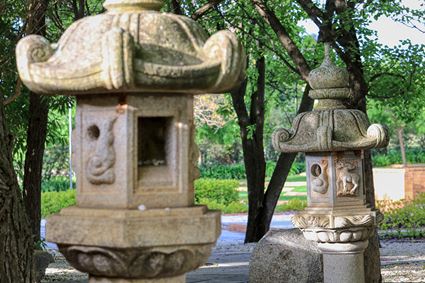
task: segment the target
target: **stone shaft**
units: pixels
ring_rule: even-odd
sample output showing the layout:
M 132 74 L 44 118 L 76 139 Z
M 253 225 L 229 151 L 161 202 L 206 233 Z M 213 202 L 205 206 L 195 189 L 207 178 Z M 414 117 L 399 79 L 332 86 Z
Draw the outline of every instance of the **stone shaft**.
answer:
M 173 277 L 157 279 L 119 279 L 111 278 L 91 277 L 89 279 L 89 283 L 182 283 L 186 282 L 185 278 L 185 274 L 181 276 Z
M 364 264 L 364 251 L 368 244 L 368 240 L 359 242 L 343 244 L 319 244 L 318 246 L 323 254 L 324 276 L 324 283 L 365 283 Z

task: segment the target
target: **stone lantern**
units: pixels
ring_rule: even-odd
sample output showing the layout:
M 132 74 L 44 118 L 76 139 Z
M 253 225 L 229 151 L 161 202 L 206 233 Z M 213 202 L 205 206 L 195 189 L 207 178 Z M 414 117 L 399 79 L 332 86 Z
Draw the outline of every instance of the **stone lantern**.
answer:
M 56 44 L 49 43 L 45 38 L 35 35 L 24 37 L 17 46 L 17 61 L 20 77 L 27 87 L 37 93 L 51 95 L 59 94 L 77 96 L 76 127 L 73 134 L 75 143 L 73 156 L 77 178 L 77 205 L 66 209 L 47 219 L 47 240 L 58 244 L 60 251 L 75 268 L 89 274 L 90 282 L 185 282 L 185 274 L 205 263 L 220 233 L 220 213 L 194 204 L 194 180 L 197 176 L 197 148 L 194 142 L 193 94 L 218 93 L 231 89 L 243 79 L 246 59 L 241 45 L 233 33 L 221 31 L 209 37 L 196 22 L 183 16 L 158 12 L 163 0 L 106 0 L 104 14 L 84 18 L 72 24 Z
M 324 264 L 324 281 L 337 283 L 364 282 L 364 272 L 363 253 L 368 245 L 368 239 L 372 234 L 377 222 L 380 218 L 379 212 L 371 209 L 365 201 L 366 190 L 364 180 L 363 150 L 372 148 L 385 147 L 388 143 L 388 135 L 385 127 L 378 124 L 369 124 L 366 114 L 358 110 L 345 108 L 343 102 L 351 96 L 348 86 L 348 73 L 345 68 L 337 68 L 330 59 L 330 46 L 325 44 L 325 60 L 320 67 L 312 71 L 309 75 L 309 81 L 311 88 L 310 97 L 317 100 L 313 111 L 299 114 L 294 120 L 292 130 L 280 129 L 273 133 L 273 147 L 280 152 L 305 152 L 308 198 L 308 207 L 293 217 L 293 222 L 295 226 L 301 229 L 306 239 L 318 242 L 318 247 L 323 254 Z

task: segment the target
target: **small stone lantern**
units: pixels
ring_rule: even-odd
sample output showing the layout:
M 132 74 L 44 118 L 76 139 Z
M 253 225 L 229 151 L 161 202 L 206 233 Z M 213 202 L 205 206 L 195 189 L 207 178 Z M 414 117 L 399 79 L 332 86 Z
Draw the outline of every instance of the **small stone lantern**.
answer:
M 385 147 L 388 143 L 388 135 L 385 127 L 378 124 L 369 124 L 366 114 L 361 111 L 353 109 L 346 109 L 343 102 L 351 96 L 348 86 L 348 73 L 345 68 L 337 68 L 330 59 L 330 46 L 325 44 L 325 60 L 320 67 L 312 71 L 309 75 L 309 81 L 311 88 L 310 97 L 317 100 L 313 111 L 299 114 L 294 120 L 292 130 L 280 129 L 273 133 L 273 147 L 280 152 L 306 152 L 306 167 L 308 198 L 308 207 L 293 217 L 293 224 L 302 230 L 306 239 L 318 242 L 318 246 L 324 256 L 324 281 L 339 283 L 364 282 L 364 272 L 363 253 L 368 245 L 368 239 L 372 234 L 377 222 L 380 217 L 379 212 L 372 210 L 365 201 L 365 194 L 366 190 L 364 181 L 363 150 L 372 148 Z
M 194 180 L 198 175 L 196 167 L 198 151 L 194 141 L 193 94 L 225 92 L 243 80 L 246 59 L 241 45 L 233 33 L 221 31 L 209 37 L 197 23 L 185 17 L 158 11 L 163 4 L 161 0 L 108 0 L 103 4 L 107 11 L 103 14 L 84 18 L 72 24 L 57 44 L 50 44 L 45 38 L 35 35 L 24 37 L 17 46 L 17 61 L 20 77 L 27 87 L 37 93 L 51 95 L 61 94 L 76 96 L 77 102 L 76 127 L 74 131 L 75 146 L 73 155 L 77 180 L 77 206 L 67 208 L 47 220 L 47 240 L 57 243 L 61 252 L 74 267 L 89 274 L 90 282 L 184 282 L 186 273 L 205 263 L 220 233 L 220 213 L 194 204 Z

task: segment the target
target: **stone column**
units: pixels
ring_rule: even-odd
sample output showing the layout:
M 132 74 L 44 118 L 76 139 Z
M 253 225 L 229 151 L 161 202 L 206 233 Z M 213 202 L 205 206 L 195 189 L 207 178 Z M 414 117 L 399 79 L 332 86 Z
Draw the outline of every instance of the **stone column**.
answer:
M 80 271 L 89 273 L 90 283 L 184 282 L 186 273 L 205 263 L 220 233 L 220 213 L 194 204 L 194 181 L 199 175 L 196 167 L 198 151 L 194 139 L 193 94 L 220 93 L 231 89 L 243 80 L 246 60 L 242 47 L 235 35 L 227 31 L 221 31 L 208 38 L 200 26 L 187 17 L 158 12 L 162 5 L 162 0 L 108 0 L 103 4 L 107 11 L 103 14 L 84 18 L 74 23 L 56 44 L 51 44 L 43 37 L 32 35 L 21 40 L 17 47 L 17 64 L 21 80 L 34 92 L 50 95 L 64 94 L 77 97 L 76 127 L 73 132 L 75 144 L 73 155 L 77 182 L 77 205 L 65 209 L 47 219 L 46 239 L 55 242 L 70 264 Z
M 318 246 L 323 254 L 324 274 L 324 281 L 329 283 L 350 282 L 365 283 L 364 264 L 364 257 L 363 253 L 368 245 L 368 240 L 364 241 L 361 241 L 349 243 L 319 243 Z
M 365 281 L 363 258 L 363 253 L 368 244 L 368 239 L 372 234 L 373 229 L 381 217 L 379 211 L 371 210 L 365 199 L 364 167 L 363 150 L 372 148 L 385 147 L 388 143 L 388 135 L 385 127 L 378 124 L 369 124 L 366 114 L 356 109 L 347 109 L 343 101 L 351 98 L 351 92 L 348 87 L 349 73 L 343 68 L 336 67 L 330 59 L 330 46 L 326 43 L 325 48 L 326 55 L 324 61 L 320 67 L 310 72 L 309 77 L 309 82 L 312 89 L 309 94 L 316 101 L 313 111 L 300 114 L 294 120 L 292 130 L 280 129 L 274 132 L 272 140 L 274 148 L 281 152 L 306 152 L 306 168 L 308 199 L 308 205 L 306 209 L 293 217 L 293 224 L 303 231 L 304 237 L 318 243 L 318 247 L 323 254 L 324 272 L 324 282 L 361 283 Z

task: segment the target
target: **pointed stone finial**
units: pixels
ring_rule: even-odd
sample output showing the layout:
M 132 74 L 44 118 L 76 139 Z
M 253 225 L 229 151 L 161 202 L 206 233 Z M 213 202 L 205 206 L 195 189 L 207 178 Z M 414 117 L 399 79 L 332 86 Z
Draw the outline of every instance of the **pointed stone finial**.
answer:
M 333 103 L 326 103 L 329 109 L 333 106 L 340 108 L 343 104 L 336 100 L 349 99 L 351 95 L 348 87 L 349 83 L 349 75 L 346 68 L 337 67 L 332 61 L 331 56 L 332 49 L 329 43 L 325 43 L 325 56 L 322 64 L 318 68 L 311 71 L 308 80 L 313 90 L 310 93 L 310 98 L 321 100 L 327 99 L 326 100 Z M 322 103 L 320 103 L 321 108 L 326 106 Z
M 163 1 L 161 0 L 106 0 L 103 5 L 108 11 L 109 12 L 134 12 L 142 10 L 160 10 L 160 9 L 163 5 Z

